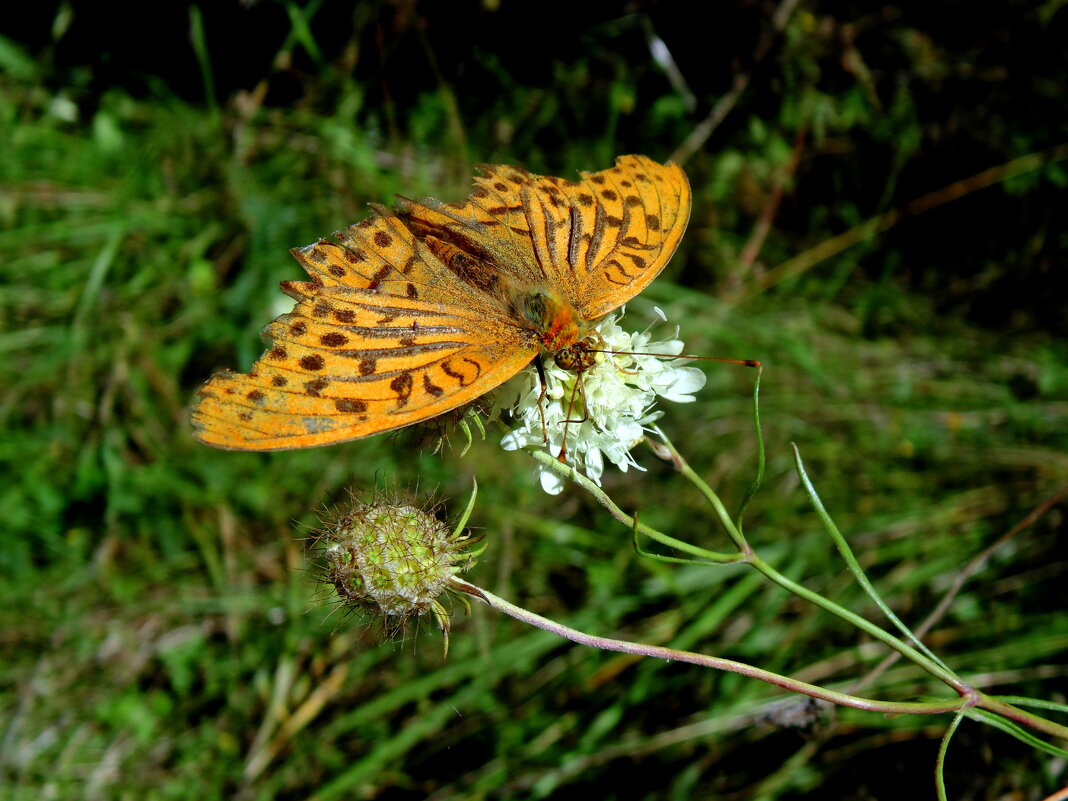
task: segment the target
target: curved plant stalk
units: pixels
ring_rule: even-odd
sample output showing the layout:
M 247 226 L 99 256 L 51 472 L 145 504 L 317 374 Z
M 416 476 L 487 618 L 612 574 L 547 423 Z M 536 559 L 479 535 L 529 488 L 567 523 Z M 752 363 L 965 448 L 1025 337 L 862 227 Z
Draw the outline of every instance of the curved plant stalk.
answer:
M 938 801 L 948 801 L 944 780 L 944 766 L 949 744 L 966 713 L 966 709 L 961 709 L 954 717 L 941 740 L 935 766 L 936 790 Z
M 930 659 L 948 670 L 945 665 L 898 617 L 878 593 L 864 572 L 848 543 L 839 530 L 828 513 L 806 472 L 797 445 L 792 443 L 796 469 L 806 493 L 825 529 L 831 537 L 851 573 L 866 593 L 893 624 L 920 650 Z
M 1020 724 L 1024 724 L 1067 741 L 1066 728 L 1040 717 L 1032 715 L 1003 702 L 993 696 L 984 696 L 981 705 L 971 712 L 970 716 L 989 724 L 1012 736 L 1030 746 L 1062 759 L 1068 759 L 1068 751 L 1046 742 L 1025 729 Z
M 563 477 L 572 481 L 589 493 L 618 521 L 629 528 L 635 529 L 643 535 L 655 541 L 701 560 L 719 564 L 732 564 L 745 561 L 744 555 L 711 551 L 686 542 L 659 531 L 639 521 L 621 510 L 602 488 L 567 464 L 561 462 L 543 450 L 527 450 L 528 455 L 540 464 L 558 473 Z
M 760 421 L 759 398 L 760 380 L 762 375 L 763 367 L 759 366 L 754 380 L 753 399 L 753 406 L 752 410 L 757 442 L 757 471 L 753 481 L 743 497 L 736 516 L 736 523 L 739 530 L 743 530 L 743 519 L 744 513 L 750 501 L 755 495 L 762 484 L 765 472 L 766 462 L 765 444 Z
M 794 446 L 795 466 L 811 505 L 855 579 L 904 639 L 784 575 L 757 554 L 742 531 L 744 511 L 762 483 L 765 466 L 765 452 L 759 413 L 759 375 L 758 371 L 753 394 L 753 418 L 758 441 L 757 475 L 744 496 L 736 517 L 732 518 L 719 496 L 691 467 L 660 428 L 652 427 L 661 442 L 648 441 L 660 457 L 671 461 L 705 499 L 737 553 L 713 551 L 676 538 L 655 529 L 622 511 L 600 486 L 543 450 L 527 449 L 527 453 L 540 464 L 588 491 L 614 518 L 631 530 L 634 546 L 639 555 L 665 562 L 714 565 L 747 564 L 782 588 L 849 623 L 907 659 L 955 691 L 958 697 L 952 700 L 906 702 L 882 701 L 820 687 L 737 661 L 675 649 L 594 636 L 563 625 L 523 609 L 454 576 L 452 590 L 469 595 L 517 619 L 583 645 L 625 653 L 684 662 L 743 675 L 829 703 L 888 714 L 933 714 L 956 713 L 943 739 L 936 765 L 936 782 L 939 799 L 946 799 L 943 775 L 948 745 L 964 716 L 984 721 L 1047 753 L 1068 757 L 1068 752 L 1033 735 L 1024 726 L 1068 742 L 1068 727 L 1020 708 L 1025 705 L 1055 711 L 1068 711 L 1068 706 L 1031 699 L 987 695 L 965 682 L 919 639 L 880 596 L 821 501 Z M 642 536 L 685 555 L 680 557 L 650 553 L 641 547 Z
M 791 580 L 759 557 L 729 516 L 724 505 L 715 492 L 693 471 L 663 432 L 656 428 L 682 473 L 702 494 L 713 509 L 721 525 L 738 547 L 746 562 L 777 584 L 792 593 L 848 622 L 908 658 L 962 695 L 969 693 L 972 689 L 958 677 L 935 660 L 859 615 Z
M 959 572 L 952 584 L 935 607 L 915 630 L 916 637 L 923 638 L 946 613 L 966 582 L 989 558 L 996 550 L 1011 540 L 1023 530 L 1032 525 L 1054 506 L 1068 497 L 1068 485 L 1065 485 L 1031 509 L 1028 514 L 1008 531 L 973 557 Z M 901 656 L 893 652 L 858 682 L 854 689 L 860 691 L 892 666 Z M 1068 706 L 1054 704 L 1044 701 L 1032 705 L 1068 712 Z M 1011 697 L 1001 698 L 1010 703 L 1016 703 Z M 1020 699 L 1026 701 L 1033 701 L 1037 699 Z
M 679 561 L 695 561 L 719 565 L 743 563 L 748 564 L 769 579 L 790 592 L 849 623 L 889 647 L 956 691 L 961 698 L 941 706 L 941 711 L 960 710 L 962 704 L 979 707 L 1042 732 L 1068 741 L 1068 728 L 976 690 L 943 665 L 879 626 L 785 576 L 757 555 L 732 519 L 716 493 L 696 474 L 662 431 L 654 427 L 676 467 L 690 480 L 712 506 L 721 525 L 739 550 L 734 554 L 711 551 L 677 539 L 644 524 L 623 512 L 600 487 L 568 465 L 561 463 L 545 451 L 527 450 L 528 454 L 538 462 L 568 478 L 588 492 L 620 522 L 635 532 L 694 558 Z M 584 644 L 594 644 L 589 635 L 582 635 Z M 620 649 L 598 644 L 611 650 Z M 619 641 L 603 640 L 608 644 Z
M 851 695 L 820 687 L 737 661 L 661 646 L 650 645 L 592 635 L 549 619 L 515 605 L 482 588 L 457 577 L 450 580 L 450 589 L 464 593 L 514 618 L 582 645 L 607 650 L 693 664 L 743 675 L 827 702 L 859 709 L 887 714 L 941 714 L 966 710 L 976 703 L 977 697 L 929 702 L 905 702 L 883 701 Z

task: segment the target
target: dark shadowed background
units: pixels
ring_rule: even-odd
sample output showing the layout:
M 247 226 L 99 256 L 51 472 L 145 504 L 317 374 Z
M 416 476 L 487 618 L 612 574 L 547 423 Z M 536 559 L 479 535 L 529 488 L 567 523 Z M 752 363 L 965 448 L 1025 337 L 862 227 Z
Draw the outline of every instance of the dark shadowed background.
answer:
M 769 471 L 747 517 L 748 536 L 781 571 L 876 620 L 872 605 L 852 582 L 799 489 L 788 443 L 796 441 L 824 501 L 889 603 L 910 624 L 925 618 L 969 560 L 1039 510 L 992 554 L 927 640 L 955 669 L 984 689 L 1063 701 L 1068 690 L 1068 564 L 1062 503 L 1043 504 L 1068 483 L 1068 161 L 1068 11 L 1063 2 L 728 2 L 703 5 L 665 2 L 222 2 L 21 4 L 0 19 L 0 581 L 0 721 L 0 782 L 8 799 L 421 798 L 934 798 L 933 761 L 947 721 L 782 707 L 782 692 L 740 677 L 582 649 L 478 607 L 468 619 L 457 606 L 448 660 L 434 631 L 384 643 L 375 626 L 334 612 L 304 546 L 318 509 L 378 484 L 438 497 L 458 513 L 476 475 L 482 490 L 471 523 L 490 546 L 470 579 L 521 605 L 588 631 L 727 656 L 840 689 L 870 672 L 886 652 L 866 638 L 738 568 L 666 565 L 638 558 L 626 530 L 577 489 L 550 498 L 536 486 L 532 461 L 489 440 L 434 456 L 415 432 L 322 449 L 262 455 L 212 451 L 191 440 L 187 416 L 197 387 L 218 367 L 248 368 L 263 349 L 256 332 L 290 307 L 277 282 L 303 276 L 287 251 L 354 222 L 395 193 L 460 200 L 477 162 L 506 162 L 565 177 L 606 168 L 624 152 L 680 161 L 695 191 L 691 225 L 672 263 L 627 313 L 643 329 L 661 306 L 693 353 L 760 360 Z M 707 481 L 736 506 L 756 470 L 750 370 L 705 363 L 709 381 L 696 404 L 671 407 L 661 424 Z M 952 799 L 1041 799 L 1068 781 L 1061 763 L 992 728 L 966 720 L 948 752 L 947 785 Z M 695 492 L 647 448 L 637 450 L 644 472 L 606 473 L 605 489 L 644 521 L 715 551 L 729 546 Z M 894 701 L 947 693 L 917 669 L 898 663 L 865 692 Z

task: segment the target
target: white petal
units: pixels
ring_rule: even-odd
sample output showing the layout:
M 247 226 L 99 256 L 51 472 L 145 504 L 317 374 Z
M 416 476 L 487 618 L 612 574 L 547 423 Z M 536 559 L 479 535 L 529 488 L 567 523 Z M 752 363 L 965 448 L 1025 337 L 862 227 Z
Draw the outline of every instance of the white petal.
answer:
M 585 453 L 585 468 L 584 473 L 596 484 L 600 487 L 604 468 L 604 464 L 600 449 L 592 448 Z
M 523 448 L 525 444 L 525 439 L 520 430 L 515 429 L 505 434 L 500 443 L 503 449 L 507 451 L 517 450 Z
M 607 315 L 595 328 L 616 356 L 599 355 L 595 366 L 583 374 L 581 389 L 576 393 L 577 378 L 551 361 L 545 364 L 548 393 L 541 395 L 539 380 L 533 368 L 523 372 L 515 380 L 514 388 L 502 394 L 515 398 L 512 405 L 501 403 L 503 409 L 511 409 L 514 430 L 500 441 L 505 449 L 544 448 L 556 455 L 567 431 L 569 462 L 599 485 L 607 460 L 623 472 L 630 468 L 643 469 L 635 460 L 632 449 L 645 433 L 645 427 L 665 413 L 654 408 L 658 399 L 692 403 L 694 393 L 703 387 L 707 377 L 698 369 L 679 365 L 675 360 L 663 357 L 682 354 L 684 347 L 677 330 L 672 338 L 655 342 L 648 331 L 629 333 L 617 324 L 622 315 Z M 559 494 L 565 482 L 551 469 L 538 469 L 539 480 L 546 493 Z M 583 423 L 564 422 L 583 415 Z M 654 311 L 661 320 L 666 317 L 659 308 Z
M 559 475 L 551 469 L 545 468 L 539 468 L 539 476 L 541 487 L 547 494 L 554 495 L 558 495 L 563 491 L 564 485 L 563 481 Z
M 697 368 L 683 367 L 674 370 L 665 377 L 669 380 L 662 385 L 658 380 L 656 390 L 662 398 L 676 402 L 692 402 L 696 399 L 692 395 L 704 386 L 707 379 L 704 373 Z

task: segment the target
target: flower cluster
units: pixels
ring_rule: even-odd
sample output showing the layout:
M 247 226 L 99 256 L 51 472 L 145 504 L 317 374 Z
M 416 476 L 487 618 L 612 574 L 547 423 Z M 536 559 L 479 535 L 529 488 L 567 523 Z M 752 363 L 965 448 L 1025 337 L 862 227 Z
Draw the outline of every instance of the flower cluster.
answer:
M 569 463 L 599 485 L 606 459 L 625 472 L 631 467 L 642 470 L 630 452 L 663 412 L 652 410 L 657 398 L 680 402 L 694 402 L 693 394 L 704 386 L 706 376 L 697 368 L 681 366 L 675 357 L 683 352 L 683 343 L 676 338 L 655 342 L 647 331 L 629 334 L 617 324 L 622 315 L 605 317 L 595 328 L 610 353 L 599 354 L 594 366 L 577 375 L 546 359 L 544 367 L 548 384 L 543 398 L 536 368 L 529 367 L 502 390 L 497 404 L 511 413 L 512 429 L 501 441 L 505 450 L 546 447 L 556 456 L 562 450 L 566 431 L 566 458 Z M 547 468 L 539 468 L 540 485 L 549 494 L 559 494 L 565 485 L 558 474 Z

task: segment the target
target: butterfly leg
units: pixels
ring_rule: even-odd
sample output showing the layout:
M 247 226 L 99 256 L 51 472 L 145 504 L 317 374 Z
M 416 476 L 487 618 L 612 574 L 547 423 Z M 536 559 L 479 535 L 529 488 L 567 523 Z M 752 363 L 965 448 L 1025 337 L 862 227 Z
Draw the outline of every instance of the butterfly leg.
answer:
M 537 403 L 543 434 L 543 444 L 548 444 L 547 427 L 545 419 L 543 402 L 547 393 L 547 379 L 542 358 L 539 353 L 534 359 L 534 363 L 539 379 L 540 389 Z
M 573 423 L 580 424 L 589 419 L 589 415 L 588 406 L 585 401 L 583 382 L 583 372 L 579 371 L 576 375 L 576 380 L 569 401 L 567 413 L 564 422 L 564 428 L 562 446 L 557 458 L 562 463 L 566 463 L 566 450 L 567 434 L 568 424 Z M 571 416 L 576 398 L 582 392 L 583 402 L 583 418 L 573 419 Z

